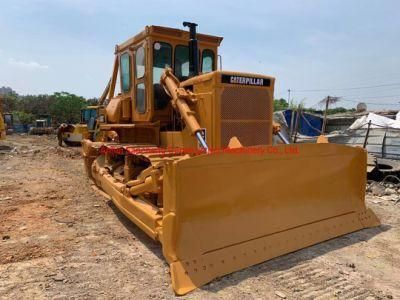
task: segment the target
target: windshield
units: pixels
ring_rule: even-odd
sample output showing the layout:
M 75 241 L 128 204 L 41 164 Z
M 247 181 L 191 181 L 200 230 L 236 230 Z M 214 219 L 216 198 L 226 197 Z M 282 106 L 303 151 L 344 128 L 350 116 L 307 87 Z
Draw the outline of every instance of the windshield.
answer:
M 154 103 L 154 109 L 159 110 L 163 109 L 167 106 L 169 102 L 169 98 L 164 89 L 160 83 L 160 79 L 163 72 L 165 68 L 171 67 L 172 63 L 172 47 L 170 44 L 162 42 L 155 42 L 153 48 L 153 81 Z
M 122 90 L 124 93 L 129 91 L 130 89 L 131 84 L 130 69 L 130 57 L 128 53 L 125 53 L 121 55 L 120 60 L 120 65 L 121 65 L 120 69 L 122 88 Z
M 202 72 L 205 73 L 212 72 L 214 67 L 214 54 L 212 50 L 206 49 L 202 52 Z
M 178 45 L 175 49 L 175 57 L 174 68 L 174 72 L 176 76 L 179 80 L 184 80 L 188 78 L 189 74 L 189 50 L 188 46 Z
M 87 124 L 89 121 L 91 117 L 96 118 L 96 110 L 94 109 L 83 109 L 81 112 L 81 123 L 83 123 Z

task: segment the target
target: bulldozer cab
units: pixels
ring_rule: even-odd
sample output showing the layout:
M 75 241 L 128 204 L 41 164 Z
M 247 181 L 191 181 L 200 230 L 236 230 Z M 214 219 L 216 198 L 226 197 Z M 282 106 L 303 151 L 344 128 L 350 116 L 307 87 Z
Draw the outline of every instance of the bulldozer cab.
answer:
M 52 123 L 52 119 L 50 115 L 40 115 L 39 114 L 38 119 L 35 120 L 35 127 L 39 128 L 43 128 L 50 127 Z
M 81 124 L 87 125 L 87 128 L 89 132 L 93 132 L 96 130 L 97 122 L 97 118 L 99 114 L 100 106 L 88 106 L 88 107 L 81 109 Z
M 172 68 L 176 77 L 181 80 L 189 78 L 190 72 L 189 59 L 190 54 L 188 42 L 189 36 L 188 31 L 157 26 L 147 26 L 145 30 L 123 43 L 116 46 L 114 67 L 109 90 L 109 96 L 110 102 L 108 115 L 113 117 L 108 119 L 108 123 L 151 122 L 160 121 L 161 127 L 171 121 L 171 107 L 169 103 L 169 97 L 160 83 L 160 77 L 166 67 Z M 207 73 L 217 69 L 218 47 L 222 41 L 222 37 L 198 34 L 198 57 L 200 73 Z M 114 96 L 119 86 L 119 93 Z
M 188 114 L 195 113 L 205 141 L 213 148 L 226 148 L 231 138 L 235 135 L 244 146 L 249 146 L 270 144 L 272 139 L 272 100 L 274 84 L 274 77 L 248 73 L 230 72 L 217 70 L 218 49 L 223 37 L 195 33 L 196 24 L 185 22 L 184 26 L 188 26 L 190 31 L 156 26 L 149 26 L 143 31 L 127 41 L 116 46 L 114 66 L 108 90 L 108 103 L 105 109 L 105 116 L 99 115 L 105 122 L 99 122 L 100 131 L 113 131 L 119 136 L 119 140 L 124 143 L 137 143 L 180 148 L 199 148 L 199 143 L 192 137 L 197 134 L 182 121 L 182 115 L 173 108 L 170 95 L 165 92 L 165 87 L 160 83 L 161 76 L 167 68 L 172 70 L 172 75 L 181 83 L 181 87 L 201 96 L 197 103 L 189 103 Z
M 91 118 L 96 118 L 97 112 L 97 106 L 88 106 L 88 107 L 81 109 L 81 124 L 87 124 Z
M 35 127 L 39 128 L 43 128 L 48 127 L 47 124 L 47 120 L 45 119 L 38 119 L 36 120 L 35 121 Z
M 4 121 L 6 126 L 7 132 L 8 133 L 12 133 L 13 131 L 13 123 L 14 125 L 13 120 L 13 114 L 11 113 L 4 113 L 3 116 Z

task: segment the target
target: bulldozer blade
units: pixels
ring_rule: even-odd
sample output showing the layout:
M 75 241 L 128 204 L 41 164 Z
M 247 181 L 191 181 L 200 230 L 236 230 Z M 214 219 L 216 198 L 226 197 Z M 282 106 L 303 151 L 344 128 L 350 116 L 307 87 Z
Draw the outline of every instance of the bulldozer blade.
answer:
M 253 153 L 223 153 L 199 156 L 168 163 L 164 173 L 164 212 L 162 234 L 163 253 L 170 265 L 173 288 L 177 294 L 182 295 L 216 278 L 264 261 L 338 236 L 368 227 L 379 226 L 379 221 L 373 212 L 365 207 L 366 161 L 366 153 L 364 149 L 332 144 L 297 144 L 297 154 L 286 153 L 286 145 L 276 146 L 276 153 L 257 154 Z

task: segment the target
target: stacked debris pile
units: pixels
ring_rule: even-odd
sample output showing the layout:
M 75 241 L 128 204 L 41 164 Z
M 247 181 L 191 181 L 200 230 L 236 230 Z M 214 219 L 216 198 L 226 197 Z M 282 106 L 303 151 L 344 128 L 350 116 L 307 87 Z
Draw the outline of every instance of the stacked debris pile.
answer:
M 391 201 L 395 203 L 393 204 L 398 204 L 400 201 L 400 178 L 396 176 L 392 175 L 388 175 L 380 182 L 372 181 L 368 181 L 366 190 L 368 194 L 379 197 L 383 201 Z M 376 201 L 380 202 L 379 200 Z
M 55 132 L 54 128 L 50 127 L 40 128 L 42 127 L 31 127 L 29 131 L 29 134 L 32 135 L 47 135 L 54 134 Z
M 356 120 L 342 133 L 335 134 L 329 137 L 329 142 L 357 146 L 361 146 L 367 149 L 368 153 L 374 154 L 377 157 L 385 159 L 400 160 L 400 120 L 396 119 L 392 119 L 383 115 L 379 115 L 374 113 L 369 113 L 361 117 Z
M 27 157 L 31 157 L 35 159 L 44 159 L 50 154 L 55 153 L 62 157 L 69 158 L 81 158 L 81 153 L 80 148 L 72 148 L 58 147 L 56 137 L 53 135 L 43 135 L 30 138 L 27 135 L 26 139 L 30 139 L 31 143 L 30 142 L 29 147 L 26 143 L 22 144 L 18 142 L 5 140 L 1 142 L 0 147 L 0 159 L 6 159 L 12 158 L 15 156 Z M 25 136 L 25 134 L 21 134 L 20 137 Z
M 294 142 L 299 143 L 315 143 L 319 135 L 323 134 L 327 137 L 329 142 L 339 144 L 362 147 L 378 158 L 394 160 L 400 160 L 400 112 L 394 113 L 394 111 L 374 113 L 369 112 L 346 114 L 339 114 L 328 116 L 326 132 L 323 133 L 321 128 L 322 116 L 315 115 L 310 113 L 300 112 L 297 120 L 298 126 L 294 126 L 294 129 L 290 129 L 291 110 L 274 112 L 274 121 L 279 123 L 286 130 L 282 131 Z

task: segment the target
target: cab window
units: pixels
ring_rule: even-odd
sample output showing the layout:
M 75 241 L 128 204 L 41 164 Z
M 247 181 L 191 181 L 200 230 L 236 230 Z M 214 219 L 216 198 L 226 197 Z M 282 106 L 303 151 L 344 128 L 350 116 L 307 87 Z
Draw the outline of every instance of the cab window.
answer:
M 122 88 L 122 92 L 127 92 L 130 90 L 131 84 L 130 64 L 130 58 L 129 53 L 125 53 L 120 56 L 120 71 Z
M 174 60 L 175 58 L 174 65 L 174 72 L 178 79 L 180 80 L 184 80 L 188 78 L 189 74 L 189 50 L 188 46 L 178 45 L 175 49 L 175 55 Z
M 88 108 L 81 110 L 81 123 L 88 123 L 91 118 L 96 118 L 96 113 L 97 115 L 96 109 Z
M 172 66 L 172 48 L 170 44 L 162 42 L 155 42 L 153 45 L 153 82 L 154 104 L 154 109 L 159 110 L 163 109 L 167 106 L 169 102 L 169 98 L 164 89 L 160 83 L 160 79 L 163 72 L 165 68 Z
M 145 84 L 143 83 L 138 83 L 136 87 L 136 108 L 137 112 L 141 113 L 145 113 L 146 109 L 145 88 Z
M 202 53 L 202 72 L 205 73 L 212 72 L 214 68 L 214 53 L 213 51 L 209 49 L 205 49 Z
M 136 87 L 136 93 L 135 97 L 136 103 L 136 111 L 139 113 L 145 113 L 146 111 L 146 95 L 144 79 L 145 73 L 145 50 L 143 46 L 141 46 L 136 50 L 135 55 L 135 65 Z
M 88 109 L 84 109 L 82 110 L 81 111 L 81 123 L 87 123 L 90 118 L 90 111 Z
M 135 61 L 136 62 L 135 65 L 136 78 L 138 79 L 143 77 L 145 73 L 145 51 L 144 47 L 141 47 L 136 50 Z

